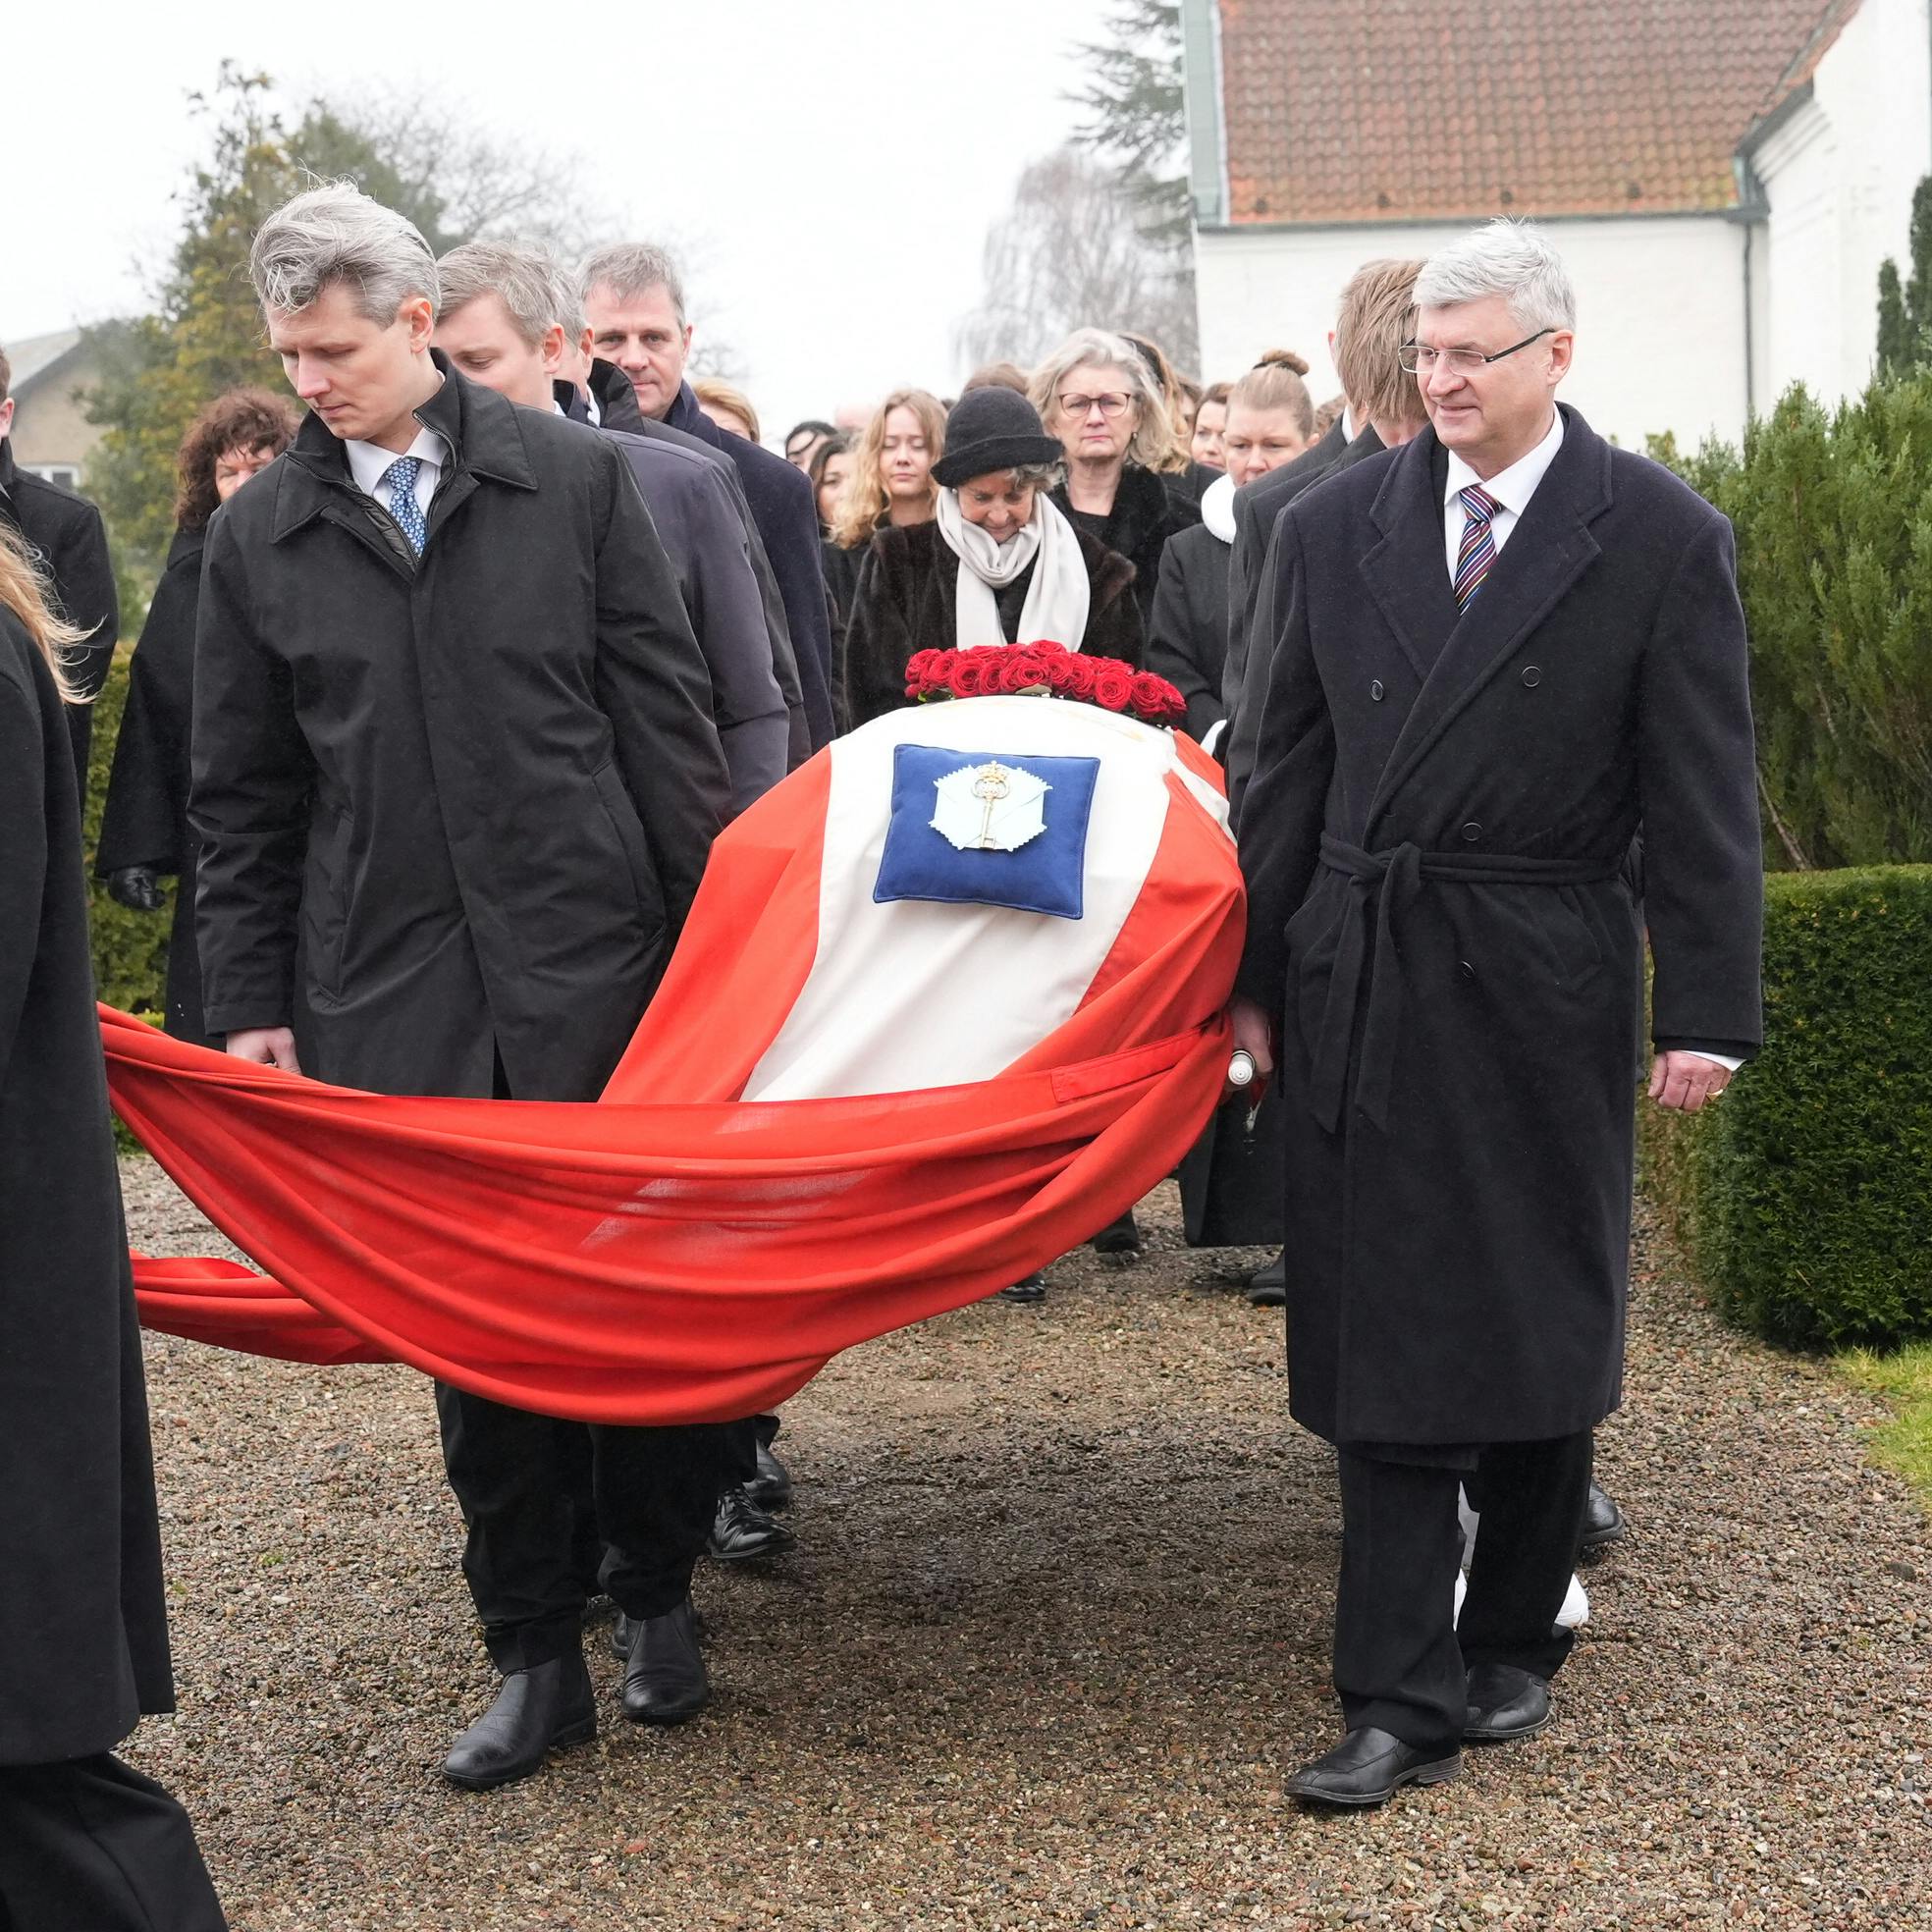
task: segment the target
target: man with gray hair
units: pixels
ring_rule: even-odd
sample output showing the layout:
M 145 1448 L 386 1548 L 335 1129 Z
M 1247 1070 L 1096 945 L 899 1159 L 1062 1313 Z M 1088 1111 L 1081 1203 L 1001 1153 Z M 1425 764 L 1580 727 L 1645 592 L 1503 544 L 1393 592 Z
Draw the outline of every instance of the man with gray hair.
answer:
M 727 467 L 701 448 L 687 451 L 609 430 L 624 457 L 674 569 L 685 610 L 710 673 L 715 721 L 731 776 L 734 810 L 742 811 L 788 771 L 791 718 L 779 682 L 780 650 L 795 688 L 788 644 L 775 644 L 766 623 L 745 528 L 724 479 Z M 552 388 L 565 342 L 552 267 L 540 254 L 506 243 L 482 242 L 458 245 L 437 263 L 443 295 L 433 340 L 458 371 L 523 406 L 563 414 Z
M 432 344 L 440 288 L 435 261 L 414 227 L 345 183 L 295 196 L 255 235 L 250 265 L 271 344 L 309 414 L 284 457 L 237 493 L 210 527 L 197 630 L 189 818 L 201 842 L 197 930 L 209 1028 L 236 1054 L 375 1093 L 592 1100 L 621 1054 L 665 968 L 730 799 L 706 672 L 663 550 L 618 450 L 547 411 L 521 410 L 461 375 Z M 469 1531 L 463 1564 L 503 1690 L 443 1765 L 452 1782 L 481 1790 L 530 1774 L 550 1747 L 592 1737 L 597 1716 L 579 1630 L 585 1595 L 570 1532 L 574 1471 L 591 1465 L 610 1594 L 650 1637 L 648 1670 L 625 1676 L 625 1715 L 674 1723 L 709 1697 L 687 1592 L 724 1474 L 729 1428 L 589 1426 L 514 1410 L 452 1383 L 437 1386 L 446 1463 Z
M 1561 259 L 1534 228 L 1498 220 L 1440 250 L 1417 279 L 1415 336 L 1406 349 L 1430 427 L 1296 498 L 1275 526 L 1272 634 L 1238 838 L 1251 908 L 1234 1026 L 1264 1079 L 1278 1060 L 1286 1103 L 1291 1412 L 1337 1447 L 1344 1524 L 1333 1665 L 1347 1735 L 1286 1787 L 1308 1803 L 1367 1805 L 1460 1773 L 1462 1745 L 1529 1738 L 1550 1721 L 1549 1686 L 1572 1642 L 1556 1625 L 1583 1530 L 1594 1426 L 1619 1405 L 1629 1264 L 1635 1042 L 1643 1013 L 1642 939 L 1625 857 L 1640 832 L 1653 979 L 1651 1100 L 1690 1112 L 1714 1100 L 1760 1040 L 1761 865 L 1744 633 L 1727 520 L 1659 465 L 1610 446 L 1554 396 L 1575 354 L 1575 302 Z M 1459 1627 L 1453 1619 L 1460 1482 L 1481 1516 Z
M 803 680 L 817 744 L 832 735 L 832 663 L 829 606 L 814 491 L 803 471 L 744 437 L 728 434 L 705 417 L 684 375 L 693 334 L 676 266 L 664 248 L 634 242 L 602 247 L 585 259 L 579 274 L 579 291 L 597 355 L 617 365 L 630 380 L 642 414 L 698 439 L 733 462 L 781 591 L 790 639 Z

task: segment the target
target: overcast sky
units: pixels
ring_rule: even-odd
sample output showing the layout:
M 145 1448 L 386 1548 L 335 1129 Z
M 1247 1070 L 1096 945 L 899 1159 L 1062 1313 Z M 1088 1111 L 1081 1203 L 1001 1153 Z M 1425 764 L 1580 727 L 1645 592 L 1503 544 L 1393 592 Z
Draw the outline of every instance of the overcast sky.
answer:
M 272 75 L 291 103 L 312 93 L 351 103 L 358 88 L 431 89 L 492 132 L 581 160 L 587 193 L 641 238 L 661 228 L 705 242 L 691 301 L 701 336 L 709 317 L 740 351 L 770 444 L 795 419 L 912 381 L 942 390 L 957 381 L 951 330 L 978 298 L 985 230 L 1007 207 L 1020 168 L 1066 137 L 1077 112 L 1062 96 L 1081 79 L 1075 44 L 1099 35 L 1106 0 L 638 0 L 613 13 L 476 0 L 456 9 L 210 0 L 180 6 L 52 3 L 11 10 L 6 31 L 7 228 L 0 259 L 0 343 L 141 308 L 141 268 L 164 254 L 180 220 L 172 197 L 206 139 L 184 95 L 212 85 L 223 57 Z M 576 21 L 577 44 L 543 36 L 549 19 Z

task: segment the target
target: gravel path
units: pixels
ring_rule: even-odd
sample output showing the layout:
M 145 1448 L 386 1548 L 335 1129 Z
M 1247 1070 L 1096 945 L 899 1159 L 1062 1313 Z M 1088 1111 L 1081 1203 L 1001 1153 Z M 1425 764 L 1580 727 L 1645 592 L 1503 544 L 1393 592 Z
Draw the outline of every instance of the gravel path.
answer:
M 1654 1235 L 1641 1235 L 1628 1409 L 1602 1433 L 1600 1471 L 1634 1524 L 1631 1539 L 1588 1575 L 1594 1620 L 1560 1684 L 1558 1721 L 1535 1742 L 1472 1757 L 1467 1778 L 1364 1817 L 1310 1817 L 1282 1799 L 1282 1779 L 1335 1734 L 1325 1662 L 1338 1529 L 1328 1455 L 1286 1422 L 1279 1317 L 1249 1309 L 1233 1277 L 1245 1256 L 1186 1252 L 1171 1188 L 1142 1209 L 1151 1253 L 1125 1270 L 1084 1255 L 1056 1265 L 1043 1306 L 980 1305 L 844 1355 L 788 1409 L 782 1448 L 798 1480 L 798 1552 L 761 1575 L 700 1573 L 718 1701 L 702 1720 L 665 1735 L 625 1725 L 602 1627 L 590 1653 L 610 1715 L 603 1736 L 527 1784 L 482 1798 L 447 1788 L 434 1767 L 492 1687 L 456 1566 L 460 1523 L 441 1476 L 428 1385 L 405 1369 L 308 1370 L 150 1337 L 150 1377 L 183 1712 L 144 1728 L 130 1754 L 188 1802 L 238 1932 L 546 1932 L 613 1928 L 1452 1927 L 1932 1927 L 1932 1536 L 1897 1481 L 1861 1460 L 1866 1397 L 1729 1333 L 1694 1300 Z M 208 1252 L 209 1233 L 148 1161 L 126 1162 L 134 1239 L 154 1252 Z

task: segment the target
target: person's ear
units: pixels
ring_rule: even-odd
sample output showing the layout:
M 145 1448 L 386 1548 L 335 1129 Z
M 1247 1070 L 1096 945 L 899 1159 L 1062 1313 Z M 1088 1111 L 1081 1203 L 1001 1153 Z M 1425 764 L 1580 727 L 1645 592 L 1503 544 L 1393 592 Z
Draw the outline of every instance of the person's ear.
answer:
M 400 306 L 398 319 L 405 324 L 408 337 L 408 347 L 412 352 L 426 352 L 431 345 L 436 321 L 433 303 L 426 295 L 407 297 Z
M 1574 333 L 1566 328 L 1557 332 L 1551 337 L 1549 345 L 1549 371 L 1552 384 L 1562 379 L 1570 370 L 1574 357 Z
M 561 323 L 552 323 L 543 334 L 539 346 L 541 363 L 545 376 L 556 377 L 561 373 L 565 343 L 565 333 Z

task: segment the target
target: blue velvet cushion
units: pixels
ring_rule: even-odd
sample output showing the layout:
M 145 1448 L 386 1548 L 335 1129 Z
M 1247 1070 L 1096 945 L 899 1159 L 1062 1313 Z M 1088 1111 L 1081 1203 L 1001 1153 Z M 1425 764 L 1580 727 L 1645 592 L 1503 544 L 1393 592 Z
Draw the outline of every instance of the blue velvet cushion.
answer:
M 981 753 L 905 743 L 895 746 L 891 815 L 873 896 L 879 902 L 906 899 L 995 905 L 1076 920 L 1083 916 L 1085 847 L 1100 761 L 1096 758 Z M 1017 849 L 980 849 L 971 842 L 984 832 Z M 987 767 L 999 768 L 985 790 L 973 788 Z M 985 812 L 986 790 L 1001 788 L 992 816 Z

